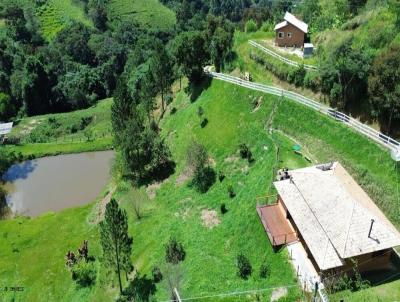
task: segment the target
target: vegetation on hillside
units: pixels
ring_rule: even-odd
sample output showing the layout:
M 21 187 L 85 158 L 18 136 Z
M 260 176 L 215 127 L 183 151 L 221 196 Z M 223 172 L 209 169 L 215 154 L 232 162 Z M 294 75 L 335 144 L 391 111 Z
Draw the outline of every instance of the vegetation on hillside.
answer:
M 162 0 L 169 10 L 157 1 L 91 0 L 54 2 L 21 0 L 0 3 L 0 16 L 5 25 L 0 34 L 0 119 L 16 122 L 15 128 L 0 151 L 0 175 L 11 163 L 30 157 L 115 147 L 116 158 L 112 168 L 113 180 L 107 192 L 86 206 L 29 219 L 21 217 L 0 222 L 0 236 L 4 242 L 0 247 L 0 283 L 22 286 L 24 290 L 17 293 L 0 291 L 0 297 L 7 300 L 52 301 L 146 301 L 175 299 L 174 287 L 186 298 L 269 288 L 281 288 L 287 301 L 304 299 L 285 249 L 273 251 L 255 209 L 257 204 L 274 202 L 277 198 L 272 185 L 278 168 L 300 168 L 317 162 L 340 161 L 371 196 L 395 225 L 400 226 L 398 187 L 400 180 L 399 169 L 382 148 L 334 120 L 293 102 L 206 78 L 202 67 L 212 64 L 217 71 L 250 70 L 255 80 L 268 83 L 272 77 L 265 77 L 264 67 L 281 74 L 280 80 L 322 91 L 334 106 L 351 111 L 364 110 L 366 115 L 383 119 L 390 116 L 387 133 L 399 119 L 398 37 L 391 34 L 384 43 L 366 35 L 371 24 L 384 24 L 394 31 L 400 24 L 396 2 L 383 3 L 347 0 L 305 0 L 300 2 L 251 0 L 242 1 Z M 271 25 L 280 19 L 286 10 L 294 11 L 311 23 L 312 35 L 318 42 L 319 73 L 314 79 L 302 68 L 283 70 L 283 66 L 246 56 L 248 37 L 271 36 Z M 378 284 L 354 296 L 356 300 L 366 296 L 377 301 L 383 288 L 388 299 L 395 299 L 398 293 L 397 282 L 383 285 Z M 274 292 L 267 290 L 235 297 L 217 297 L 216 302 L 270 300 Z M 352 299 L 347 290 L 331 296 Z M 304 154 L 293 152 L 294 144 L 302 144 Z M 5 193 L 0 190 L 0 211 L 5 202 Z

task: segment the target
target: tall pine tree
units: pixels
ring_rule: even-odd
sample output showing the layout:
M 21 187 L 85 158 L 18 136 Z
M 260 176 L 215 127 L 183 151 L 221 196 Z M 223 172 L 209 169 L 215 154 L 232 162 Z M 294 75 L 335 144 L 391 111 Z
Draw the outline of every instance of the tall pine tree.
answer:
M 117 201 L 112 198 L 106 207 L 104 220 L 100 224 L 100 236 L 103 253 L 103 260 L 105 265 L 111 269 L 114 270 L 118 277 L 120 293 L 122 293 L 121 270 L 123 270 L 127 273 L 133 269 L 130 258 L 132 250 L 132 239 L 128 233 L 128 223 L 127 214 L 125 210 L 119 208 Z

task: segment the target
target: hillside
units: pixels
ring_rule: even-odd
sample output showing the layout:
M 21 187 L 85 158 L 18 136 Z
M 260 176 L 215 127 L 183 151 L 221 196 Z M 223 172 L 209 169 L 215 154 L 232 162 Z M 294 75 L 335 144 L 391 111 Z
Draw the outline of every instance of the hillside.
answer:
M 110 0 L 108 4 L 109 14 L 110 15 L 109 20 L 112 22 L 127 19 L 135 20 L 141 24 L 156 29 L 163 30 L 167 30 L 172 28 L 176 22 L 175 13 L 163 5 L 157 0 L 136 0 L 132 1 L 126 0 Z
M 373 143 L 335 122 L 292 102 L 286 101 L 279 104 L 277 98 L 257 93 L 214 80 L 193 104 L 185 93 L 181 92 L 169 108 L 176 108 L 176 114 L 168 113 L 162 122 L 163 135 L 167 140 L 177 165 L 175 174 L 165 181 L 140 190 L 132 195 L 126 183 L 119 181 L 116 197 L 129 213 L 130 232 L 134 239 L 132 261 L 139 272 L 148 276 L 154 265 L 163 267 L 164 242 L 171 236 L 176 236 L 185 246 L 187 257 L 183 265 L 184 275 L 182 286 L 182 296 L 188 297 L 251 289 L 294 284 L 294 278 L 285 250 L 274 254 L 255 211 L 256 197 L 268 195 L 274 166 L 294 168 L 309 164 L 291 150 L 294 143 L 289 137 L 294 137 L 316 162 L 340 160 L 398 226 L 398 217 L 392 211 L 396 207 L 395 187 L 399 180 L 389 154 Z M 9 243 L 1 246 L 1 265 L 4 269 L 0 277 L 6 283 L 30 284 L 29 289 L 20 294 L 21 300 L 39 301 L 43 291 L 48 293 L 49 300 L 66 301 L 81 299 L 92 301 L 104 301 L 117 290 L 101 284 L 105 276 L 102 270 L 95 287 L 88 289 L 77 289 L 64 266 L 64 251 L 73 248 L 84 239 L 89 239 L 92 253 L 99 258 L 97 227 L 91 223 L 96 211 L 95 203 L 86 206 L 32 219 L 19 219 L 3 222 L 0 228 L 3 237 Z M 217 181 L 207 193 L 201 195 L 188 186 L 189 176 L 186 170 L 186 147 L 194 140 L 204 143 L 211 157 L 215 171 L 223 171 L 226 177 L 222 182 Z M 244 281 L 237 277 L 235 271 L 235 258 L 238 252 L 242 252 L 248 256 L 255 271 L 264 260 L 271 267 L 268 279 L 260 279 L 256 272 L 249 280 Z M 241 142 L 250 145 L 255 161 L 251 166 L 238 156 L 238 146 Z M 286 133 L 269 135 L 263 128 L 273 106 L 278 108 L 272 126 Z M 218 219 L 213 228 L 206 227 L 202 218 L 203 211 L 216 211 Z M 134 215 L 132 199 L 138 197 L 144 200 L 143 218 L 139 221 Z M 157 288 L 156 296 L 161 300 L 169 298 L 164 280 Z M 389 298 L 396 296 L 397 281 L 383 286 Z M 208 124 L 202 129 L 197 114 L 199 105 L 203 107 Z M 38 255 L 40 264 L 29 269 L 25 263 L 31 259 L 31 255 Z M 381 286 L 369 289 L 369 298 L 379 294 Z M 232 199 L 228 197 L 227 188 L 231 184 L 237 196 Z M 252 301 L 250 296 L 231 300 L 227 298 L 216 301 Z M 219 210 L 221 203 L 225 203 L 228 210 L 223 216 Z M 296 289 L 290 289 L 289 294 L 294 298 L 300 294 Z M 255 100 L 261 100 L 261 107 L 254 112 Z M 280 146 L 280 159 L 276 158 L 276 145 Z M 57 241 L 51 240 L 53 231 L 57 230 Z M 57 253 L 51 253 L 51 246 L 57 246 Z M 271 292 L 264 292 L 262 296 L 268 298 Z M 42 234 L 40 240 L 36 239 L 38 232 Z M 74 235 L 72 239 L 70 229 L 74 229 Z M 48 269 L 39 269 L 46 264 Z M 204 258 L 208 264 L 204 267 Z
M 78 1 L 70 0 L 65 0 L 61 1 L 57 0 L 50 0 L 44 5 L 38 8 L 37 14 L 39 18 L 40 22 L 41 30 L 44 37 L 48 40 L 50 40 L 69 23 L 74 21 L 83 23 L 88 26 L 92 27 L 93 26 L 92 22 L 84 12 L 83 4 Z
M 10 151 L 21 152 L 24 157 L 42 157 L 48 155 L 53 155 L 63 153 L 75 153 L 79 152 L 110 149 L 112 143 L 110 113 L 112 99 L 108 99 L 101 101 L 96 105 L 87 109 L 79 110 L 72 112 L 56 114 L 49 114 L 25 118 L 15 122 L 13 129 L 9 136 L 10 142 L 16 142 L 16 145 L 6 145 L 5 148 Z
M 0 145 L 0 169 L 2 175 L 11 164 L 39 157 L 99 150 L 114 150 L 115 159 L 110 164 L 110 181 L 95 198 L 105 180 L 83 207 L 73 205 L 74 192 L 83 192 L 96 182 L 97 171 L 78 165 L 79 189 L 71 189 L 64 156 L 42 160 L 60 161 L 63 165 L 45 174 L 48 179 L 65 176 L 53 186 L 43 177 L 36 177 L 38 185 L 32 185 L 33 191 L 44 194 L 51 206 L 58 202 L 51 191 L 66 188 L 67 209 L 33 217 L 11 216 L 8 194 L 34 196 L 14 183 L 0 183 L 0 288 L 0 301 L 168 301 L 177 287 L 183 300 L 227 302 L 274 301 L 308 301 L 311 293 L 304 293 L 298 277 L 310 276 L 301 264 L 292 268 L 291 260 L 300 259 L 283 246 L 274 251 L 256 209 L 256 205 L 274 203 L 278 196 L 272 184 L 279 168 L 295 169 L 338 160 L 396 227 L 400 229 L 400 165 L 392 160 L 389 151 L 338 121 L 290 100 L 213 79 L 204 74 L 204 68 L 241 77 L 250 72 L 252 81 L 282 87 L 323 102 L 395 137 L 400 117 L 398 99 L 400 72 L 399 6 L 398 15 L 386 2 L 338 0 L 306 0 L 293 4 L 266 1 L 206 0 L 68 0 L 62 1 L 4 0 L 11 2 L 0 10 L 9 27 L 6 31 L 0 22 L 0 121 L 14 121 L 14 128 Z M 352 280 L 335 272 L 330 301 L 393 301 L 399 298 L 400 266 L 392 265 L 370 275 L 357 276 Z M 311 39 L 316 47 L 314 56 L 305 60 L 291 55 L 287 49 L 280 49 L 289 59 L 317 66 L 316 70 L 290 65 L 249 45 L 251 39 L 273 49 L 274 27 L 287 9 L 310 24 Z M 40 161 L 31 160 L 15 166 L 20 180 L 28 182 L 40 168 Z M 3 290 L 2 285 L 20 287 L 21 291 Z M 85 240 L 89 241 L 87 250 L 76 251 Z M 343 272 L 358 269 L 354 263 Z M 321 266 L 316 262 L 311 264 L 318 271 Z M 328 206 L 338 209 L 333 199 Z M 364 283 L 363 277 L 369 277 L 370 284 Z M 383 247 L 376 237 L 376 247 Z

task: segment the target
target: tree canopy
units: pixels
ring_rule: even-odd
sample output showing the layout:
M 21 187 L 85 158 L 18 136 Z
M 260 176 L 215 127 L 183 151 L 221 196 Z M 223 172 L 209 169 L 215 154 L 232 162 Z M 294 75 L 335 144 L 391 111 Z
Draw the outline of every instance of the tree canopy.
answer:
M 130 258 L 133 240 L 128 233 L 128 220 L 126 210 L 120 209 L 116 200 L 112 198 L 106 206 L 104 220 L 100 224 L 100 239 L 103 252 L 103 264 L 115 272 L 118 278 L 120 293 L 122 293 L 121 271 L 123 270 L 128 273 L 133 270 Z

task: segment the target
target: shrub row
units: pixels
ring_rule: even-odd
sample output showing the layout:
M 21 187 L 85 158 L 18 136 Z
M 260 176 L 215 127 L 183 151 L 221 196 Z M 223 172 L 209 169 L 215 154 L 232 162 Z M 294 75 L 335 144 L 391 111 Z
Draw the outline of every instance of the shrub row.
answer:
M 272 59 L 267 59 L 253 52 L 250 53 L 250 58 L 259 64 L 263 66 L 281 80 L 286 81 L 293 84 L 297 87 L 303 87 L 308 88 L 316 92 L 318 91 L 319 83 L 319 76 L 317 72 L 305 70 L 303 66 L 295 67 L 291 66 L 279 61 Z

